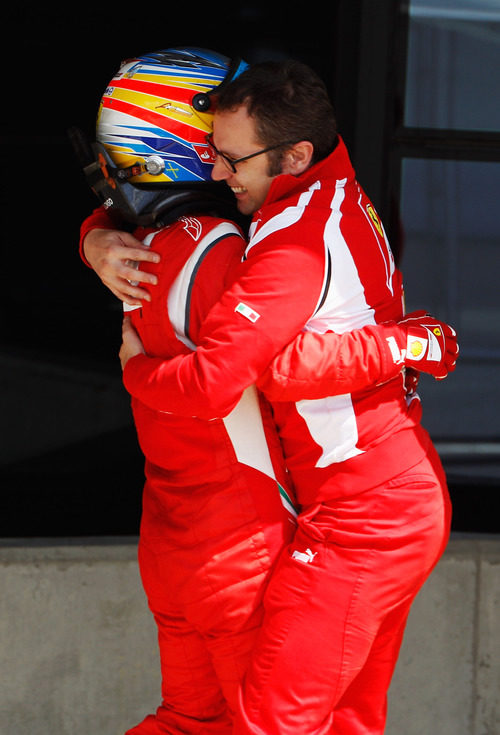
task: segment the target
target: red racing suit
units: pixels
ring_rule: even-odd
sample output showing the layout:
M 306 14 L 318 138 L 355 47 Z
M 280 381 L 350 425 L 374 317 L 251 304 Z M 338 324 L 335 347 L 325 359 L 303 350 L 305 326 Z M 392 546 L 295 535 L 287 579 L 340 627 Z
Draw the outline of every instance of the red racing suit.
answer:
M 162 674 L 162 706 L 128 733 L 132 735 L 229 733 L 239 687 L 261 621 L 264 584 L 281 548 L 293 535 L 296 515 L 285 490 L 286 480 L 281 451 L 268 406 L 260 402 L 255 387 L 250 387 L 226 418 L 211 420 L 179 416 L 149 407 L 133 396 L 132 405 L 139 442 L 145 457 L 145 480 L 139 549 L 140 570 L 146 595 L 158 628 Z M 142 230 L 134 233 L 161 255 L 161 264 L 150 268 L 158 275 L 158 285 L 151 289 L 151 302 L 128 311 L 148 353 L 164 358 L 190 353 L 195 347 L 205 315 L 231 281 L 233 268 L 240 262 L 246 244 L 235 224 L 204 216 L 186 217 L 159 231 Z M 105 214 L 99 210 L 85 222 L 82 235 L 93 225 L 108 226 Z
M 265 620 L 246 679 L 235 733 L 326 734 L 383 733 L 387 692 L 411 602 L 442 553 L 449 531 L 449 505 L 444 474 L 427 433 L 421 428 L 419 402 L 406 403 L 401 376 L 375 387 L 312 400 L 274 401 L 270 398 L 286 461 L 302 509 L 296 536 L 282 555 L 267 592 Z M 168 360 L 140 355 L 128 360 L 123 380 L 130 393 L 146 405 L 181 416 L 197 416 L 203 419 L 228 416 L 247 387 L 254 384 L 275 355 L 302 330 L 344 332 L 403 316 L 403 286 L 377 213 L 358 183 L 341 139 L 334 152 L 299 177 L 279 176 L 273 182 L 263 207 L 254 215 L 245 259 L 237 269 L 234 280 L 200 327 L 197 351 Z

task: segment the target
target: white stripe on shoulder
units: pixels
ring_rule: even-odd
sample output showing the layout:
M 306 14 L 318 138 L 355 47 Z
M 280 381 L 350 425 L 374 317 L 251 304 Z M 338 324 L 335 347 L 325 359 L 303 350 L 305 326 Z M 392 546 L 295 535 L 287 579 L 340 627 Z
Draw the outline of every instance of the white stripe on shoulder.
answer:
M 300 220 L 304 213 L 305 208 L 309 203 L 315 191 L 321 188 L 321 182 L 316 180 L 309 188 L 309 189 L 301 194 L 296 204 L 286 208 L 266 222 L 256 233 L 260 221 L 253 222 L 249 229 L 249 242 L 246 251 L 247 254 L 250 249 L 272 233 L 286 228 L 294 224 Z
M 331 213 L 325 225 L 324 240 L 327 264 L 331 262 L 331 271 L 325 274 L 321 299 L 313 316 L 306 325 L 306 330 L 321 333 L 331 330 L 341 333 L 375 323 L 373 308 L 367 303 L 365 289 L 360 277 L 355 260 L 342 231 L 342 207 L 345 197 L 344 181 L 338 181 L 336 190 L 331 202 Z
M 240 231 L 233 223 L 224 221 L 209 231 L 200 241 L 186 262 L 176 278 L 170 289 L 167 301 L 167 305 L 170 321 L 177 337 L 181 341 L 191 349 L 197 349 L 187 334 L 191 289 L 198 269 L 207 253 L 221 240 L 231 236 L 237 236 L 243 239 Z

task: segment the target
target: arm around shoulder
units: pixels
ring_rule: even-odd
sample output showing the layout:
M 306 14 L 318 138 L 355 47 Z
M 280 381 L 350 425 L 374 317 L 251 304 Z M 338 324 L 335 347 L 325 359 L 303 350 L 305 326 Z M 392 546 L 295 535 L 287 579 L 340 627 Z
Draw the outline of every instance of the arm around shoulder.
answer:
M 95 271 L 101 280 L 120 300 L 132 305 L 140 305 L 143 300 L 151 300 L 147 289 L 140 287 L 139 283 L 154 285 L 158 282 L 154 274 L 139 269 L 139 263 L 144 262 L 158 263 L 159 258 L 158 254 L 150 250 L 130 233 L 116 228 L 113 220 L 103 208 L 98 208 L 82 224 L 80 232 L 80 252 L 84 261 Z

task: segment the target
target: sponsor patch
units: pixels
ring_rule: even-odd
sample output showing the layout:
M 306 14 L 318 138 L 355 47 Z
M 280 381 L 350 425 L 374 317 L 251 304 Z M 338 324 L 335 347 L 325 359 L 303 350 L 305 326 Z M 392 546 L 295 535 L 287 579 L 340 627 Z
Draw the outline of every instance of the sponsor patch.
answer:
M 216 159 L 215 155 L 207 145 L 193 144 L 193 148 L 200 159 L 203 163 L 214 164 Z
M 437 336 L 441 336 L 441 331 L 439 327 L 435 327 L 432 331 L 426 328 L 428 332 L 429 336 L 429 342 L 427 358 L 430 361 L 434 361 L 438 362 L 442 356 L 442 352 L 439 340 L 438 341 Z
M 427 341 L 417 338 L 409 336 L 407 346 L 407 353 L 415 360 L 419 360 L 424 356 L 425 350 L 427 346 Z

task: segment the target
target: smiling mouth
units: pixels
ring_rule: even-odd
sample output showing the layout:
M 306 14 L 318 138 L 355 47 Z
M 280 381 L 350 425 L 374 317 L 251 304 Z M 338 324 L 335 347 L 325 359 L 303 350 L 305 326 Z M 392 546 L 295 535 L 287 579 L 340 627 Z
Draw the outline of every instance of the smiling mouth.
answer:
M 230 187 L 233 193 L 235 194 L 239 194 L 244 193 L 247 191 L 246 188 L 242 187 Z

